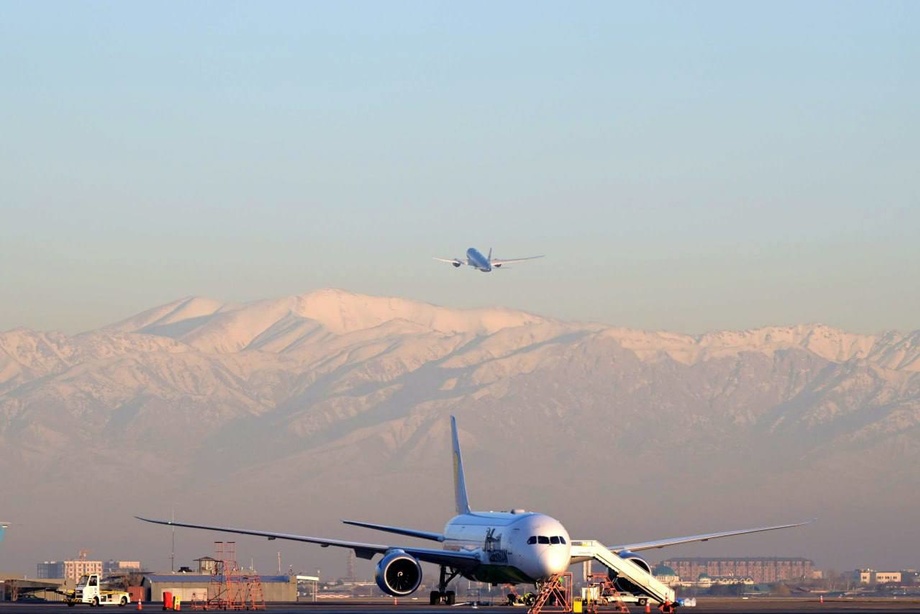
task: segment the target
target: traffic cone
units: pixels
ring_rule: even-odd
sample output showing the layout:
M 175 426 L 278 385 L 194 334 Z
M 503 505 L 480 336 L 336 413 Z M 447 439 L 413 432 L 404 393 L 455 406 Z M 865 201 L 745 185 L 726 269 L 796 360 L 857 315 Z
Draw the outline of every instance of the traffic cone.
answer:
M 651 612 L 650 604 L 646 600 L 645 610 L 645 614 L 650 614 Z
M 139 597 L 137 601 L 137 610 L 139 611 L 143 609 L 142 604 L 141 598 Z
M 824 603 L 824 599 L 822 594 L 820 597 L 820 601 L 818 601 L 822 604 Z

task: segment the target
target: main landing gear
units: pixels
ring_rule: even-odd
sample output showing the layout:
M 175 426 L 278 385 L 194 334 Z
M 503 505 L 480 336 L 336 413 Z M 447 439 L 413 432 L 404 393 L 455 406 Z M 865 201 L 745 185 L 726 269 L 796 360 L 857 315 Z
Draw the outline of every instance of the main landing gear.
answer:
M 438 586 L 438 591 L 430 591 L 430 605 L 436 605 L 440 604 L 451 605 L 455 605 L 456 601 L 456 596 L 455 592 L 446 590 L 448 585 L 460 572 L 452 570 L 448 573 L 446 566 L 441 565 L 440 568 L 440 574 Z

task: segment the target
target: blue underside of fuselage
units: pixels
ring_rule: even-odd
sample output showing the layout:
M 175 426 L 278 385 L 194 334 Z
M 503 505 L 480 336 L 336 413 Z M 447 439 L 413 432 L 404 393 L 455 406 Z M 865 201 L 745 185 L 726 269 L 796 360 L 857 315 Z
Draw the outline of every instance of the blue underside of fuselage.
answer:
M 468 265 L 476 268 L 482 272 L 490 272 L 492 268 L 490 260 L 474 248 L 469 248 L 467 251 L 467 261 Z

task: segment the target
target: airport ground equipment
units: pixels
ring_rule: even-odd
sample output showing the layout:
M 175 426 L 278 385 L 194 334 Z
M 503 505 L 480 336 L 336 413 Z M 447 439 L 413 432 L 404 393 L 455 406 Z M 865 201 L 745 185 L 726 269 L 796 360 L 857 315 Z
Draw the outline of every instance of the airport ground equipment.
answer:
M 590 585 L 582 589 L 582 597 L 577 603 L 572 597 L 573 578 L 570 571 L 564 574 L 558 574 L 548 581 L 541 583 L 536 594 L 528 593 L 522 599 L 524 604 L 529 605 L 528 614 L 540 614 L 544 607 L 553 605 L 553 611 L 578 612 L 585 614 L 598 614 L 601 606 L 611 606 L 621 614 L 629 614 L 628 602 L 643 606 L 648 604 L 649 597 L 622 593 L 618 591 L 613 580 L 605 573 L 591 574 L 588 579 Z
M 571 555 L 573 559 L 593 559 L 604 565 L 615 574 L 618 580 L 628 582 L 635 590 L 630 592 L 640 592 L 660 604 L 675 603 L 675 595 L 674 591 L 656 579 L 649 571 L 638 565 L 629 558 L 618 555 L 599 542 L 592 540 L 576 540 L 571 542 Z
M 264 594 L 260 575 L 256 574 L 247 574 L 242 577 L 243 582 L 246 586 L 245 597 L 245 607 L 249 610 L 263 610 L 266 608 L 264 598 Z
M 65 592 L 65 600 L 68 606 L 72 607 L 79 603 L 85 603 L 92 606 L 115 605 L 122 607 L 126 606 L 130 601 L 129 592 L 105 587 L 100 574 L 93 574 L 84 574 L 77 582 L 73 590 Z
M 624 593 L 617 589 L 615 581 L 606 573 L 593 573 L 588 576 L 589 586 L 582 591 L 589 594 L 583 596 L 583 602 L 587 601 L 588 605 L 584 608 L 584 612 L 595 612 L 600 605 L 612 605 L 622 614 L 628 614 L 629 610 L 626 604 L 635 604 L 641 607 L 647 605 L 649 598 L 644 595 L 634 595 L 630 593 Z
M 192 610 L 265 610 L 265 605 L 261 577 L 254 573 L 243 573 L 236 560 L 235 542 L 216 541 L 215 546 L 215 555 L 207 595 L 202 598 L 193 597 L 191 604 Z
M 533 603 L 529 604 L 528 614 L 540 614 L 544 606 L 548 605 L 552 605 L 558 608 L 562 607 L 563 612 L 572 612 L 572 589 L 573 579 L 571 571 L 553 575 L 550 579 L 543 582 L 538 586 L 538 592 L 535 597 Z

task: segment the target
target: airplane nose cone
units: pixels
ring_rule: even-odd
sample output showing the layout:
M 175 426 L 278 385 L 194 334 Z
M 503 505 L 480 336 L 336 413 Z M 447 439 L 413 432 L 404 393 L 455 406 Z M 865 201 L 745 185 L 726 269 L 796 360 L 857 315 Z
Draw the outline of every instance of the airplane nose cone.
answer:
M 570 558 L 568 549 L 563 547 L 551 547 L 542 553 L 540 559 L 542 575 L 548 577 L 557 574 L 563 573 L 569 568 Z

